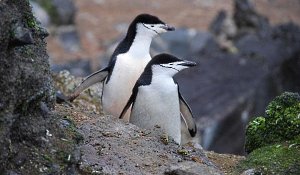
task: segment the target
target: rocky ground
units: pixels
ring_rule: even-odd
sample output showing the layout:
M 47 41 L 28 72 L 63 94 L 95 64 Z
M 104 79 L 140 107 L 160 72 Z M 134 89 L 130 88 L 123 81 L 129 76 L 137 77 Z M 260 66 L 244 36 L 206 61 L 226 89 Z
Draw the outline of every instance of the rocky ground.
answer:
M 151 130 L 141 129 L 129 123 L 119 120 L 112 116 L 103 115 L 100 108 L 95 108 L 99 103 L 98 91 L 101 90 L 101 84 L 96 84 L 77 98 L 72 104 L 68 103 L 56 104 L 56 112 L 74 122 L 84 139 L 80 147 L 81 153 L 81 160 L 79 168 L 80 173 L 86 174 L 95 173 L 93 174 L 101 173 L 116 174 L 114 173 L 133 174 L 177 174 L 184 173 L 207 174 L 232 174 L 236 166 L 240 161 L 246 159 L 243 156 L 220 154 L 205 151 L 200 147 L 195 147 L 191 145 L 180 146 L 176 145 L 173 141 L 158 128 Z M 55 87 L 65 94 L 70 93 L 75 85 L 81 81 L 81 78 L 76 78 L 66 71 L 54 75 Z

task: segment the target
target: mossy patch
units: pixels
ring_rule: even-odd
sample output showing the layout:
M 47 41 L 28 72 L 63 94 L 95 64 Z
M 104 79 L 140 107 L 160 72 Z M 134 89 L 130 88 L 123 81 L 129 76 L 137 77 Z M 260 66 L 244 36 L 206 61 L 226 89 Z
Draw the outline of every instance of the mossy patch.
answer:
M 82 142 L 83 140 L 83 136 L 78 132 L 74 121 L 67 116 L 65 116 L 64 119 L 65 120 L 68 122 L 69 122 L 69 124 L 66 128 L 66 132 L 67 136 L 68 137 L 73 139 L 70 140 L 75 141 L 76 144 L 78 144 Z
M 296 93 L 292 93 L 286 92 L 281 95 L 277 97 L 267 106 L 266 113 L 266 117 L 258 117 L 251 121 L 248 126 L 246 132 L 246 139 L 245 150 L 249 153 L 256 149 L 261 147 L 294 139 L 300 135 L 300 96 Z
M 300 158 L 299 160 L 300 154 L 300 138 L 295 140 L 291 141 L 280 144 L 270 145 L 272 146 L 266 146 L 255 150 L 248 155 L 246 160 L 241 161 L 237 167 L 235 173 L 238 174 L 250 169 L 254 169 L 256 174 L 268 174 L 285 175 L 300 174 Z

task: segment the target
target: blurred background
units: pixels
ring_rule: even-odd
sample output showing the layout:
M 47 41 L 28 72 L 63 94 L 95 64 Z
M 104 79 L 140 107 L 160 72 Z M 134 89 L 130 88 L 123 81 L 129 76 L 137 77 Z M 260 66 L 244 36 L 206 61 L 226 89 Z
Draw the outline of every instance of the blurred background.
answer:
M 279 94 L 285 91 L 300 92 L 300 0 L 166 0 L 162 1 L 130 0 L 30 0 L 35 15 L 50 35 L 46 38 L 51 67 L 54 72 L 68 70 L 72 75 L 84 77 L 106 65 L 116 45 L 124 36 L 131 21 L 140 13 L 147 13 L 157 16 L 163 21 L 176 27 L 177 31 L 164 34 L 154 40 L 151 46 L 151 55 L 164 52 L 170 53 L 182 58 L 196 61 L 199 66 L 183 72 L 175 77 L 181 86 L 181 91 L 190 105 L 196 118 L 199 128 L 202 133 L 202 145 L 206 149 L 222 153 L 244 154 L 244 131 L 249 119 L 264 113 L 265 108 L 269 101 Z

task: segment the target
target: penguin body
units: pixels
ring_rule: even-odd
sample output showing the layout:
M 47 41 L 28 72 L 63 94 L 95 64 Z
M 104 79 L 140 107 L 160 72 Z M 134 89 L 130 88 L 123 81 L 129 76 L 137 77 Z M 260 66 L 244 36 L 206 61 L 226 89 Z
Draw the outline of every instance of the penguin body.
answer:
M 152 59 L 149 52 L 152 38 L 161 33 L 174 30 L 174 28 L 169 26 L 156 17 L 148 14 L 142 14 L 137 16 L 129 26 L 126 36 L 117 47 L 113 54 L 107 67 L 89 76 L 75 89 L 74 93 L 70 96 L 70 100 L 74 99 L 84 90 L 88 87 L 98 82 L 103 82 L 102 98 L 101 99 L 104 112 L 115 116 L 119 116 L 129 97 L 130 97 L 131 91 L 136 81 L 139 77 L 147 64 Z M 125 118 L 129 121 L 129 113 L 127 113 Z
M 197 131 L 195 122 L 191 111 L 187 104 L 179 92 L 178 84 L 174 81 L 173 76 L 181 70 L 190 67 L 195 66 L 195 63 L 181 60 L 168 54 L 161 54 L 156 56 L 149 62 L 133 88 L 132 94 L 122 112 L 119 118 L 123 118 L 127 110 L 132 106 L 130 118 L 130 122 L 142 128 L 152 128 L 156 125 L 161 126 L 178 144 L 182 144 L 182 131 L 187 132 L 191 138 L 195 136 Z M 183 121 L 185 125 L 181 125 Z

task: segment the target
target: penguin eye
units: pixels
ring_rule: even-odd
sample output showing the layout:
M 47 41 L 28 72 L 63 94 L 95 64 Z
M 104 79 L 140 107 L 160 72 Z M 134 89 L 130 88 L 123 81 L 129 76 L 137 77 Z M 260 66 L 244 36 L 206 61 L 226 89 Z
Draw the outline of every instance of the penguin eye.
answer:
M 154 25 L 151 25 L 151 27 L 154 27 Z

